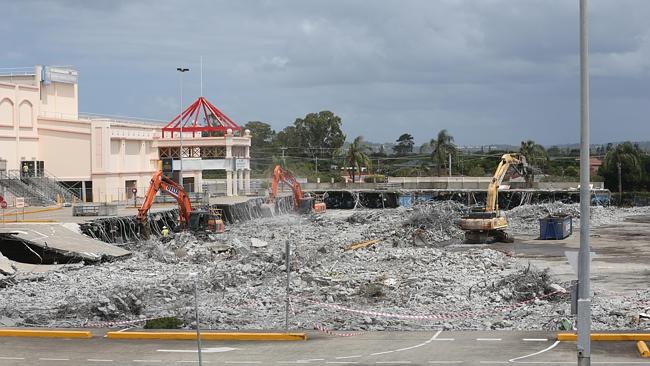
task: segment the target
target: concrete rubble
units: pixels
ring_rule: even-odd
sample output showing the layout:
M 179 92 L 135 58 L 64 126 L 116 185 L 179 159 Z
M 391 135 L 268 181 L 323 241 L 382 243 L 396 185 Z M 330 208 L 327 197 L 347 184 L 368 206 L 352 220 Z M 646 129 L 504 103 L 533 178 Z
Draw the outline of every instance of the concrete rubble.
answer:
M 198 273 L 202 327 L 218 329 L 278 329 L 284 326 L 286 280 L 285 244 L 291 245 L 292 329 L 313 329 L 318 324 L 336 330 L 421 330 L 434 328 L 457 329 L 559 329 L 563 319 L 573 320 L 567 294 L 556 293 L 568 283 L 557 283 L 546 269 L 538 269 L 498 251 L 479 246 L 465 247 L 461 244 L 463 233 L 455 224 L 466 206 L 449 201 L 383 210 L 330 211 L 322 215 L 300 216 L 291 214 L 228 225 L 225 234 L 210 235 L 204 243 L 189 233 L 180 233 L 165 241 L 155 239 L 125 245 L 134 254 L 127 259 L 91 265 L 74 264 L 46 273 L 14 273 L 14 283 L 0 288 L 0 323 L 15 326 L 54 326 L 75 327 L 105 322 L 168 316 L 179 317 L 188 328 L 193 326 L 193 273 Z M 602 295 L 594 288 L 593 329 L 631 328 L 650 329 L 650 321 L 634 321 L 634 316 L 647 308 L 648 290 L 625 296 Z M 568 212 L 577 215 L 577 206 L 555 203 L 548 205 L 527 205 L 508 211 L 514 232 L 535 232 L 538 228 L 537 219 L 549 213 Z M 593 207 L 594 225 L 610 223 L 646 209 L 620 209 Z M 357 250 L 346 250 L 352 243 L 379 239 L 376 244 Z M 334 309 L 323 304 L 368 311 L 363 313 Z M 415 230 L 420 230 L 424 241 L 413 240 Z M 386 317 L 373 312 L 398 314 Z M 404 315 L 417 315 L 423 318 L 408 318 Z

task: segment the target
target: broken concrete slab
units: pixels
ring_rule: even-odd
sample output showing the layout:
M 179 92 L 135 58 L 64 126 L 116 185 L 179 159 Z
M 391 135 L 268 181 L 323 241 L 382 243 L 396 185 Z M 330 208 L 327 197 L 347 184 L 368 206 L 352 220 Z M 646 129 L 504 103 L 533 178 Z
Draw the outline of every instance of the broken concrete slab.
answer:
M 0 240 L 9 241 L 20 241 L 31 247 L 32 246 L 56 253 L 64 256 L 77 257 L 84 261 L 97 262 L 106 259 L 113 259 L 127 256 L 131 253 L 124 249 L 85 236 L 76 231 L 72 230 L 65 225 L 55 223 L 53 224 L 22 224 L 10 225 L 0 228 Z

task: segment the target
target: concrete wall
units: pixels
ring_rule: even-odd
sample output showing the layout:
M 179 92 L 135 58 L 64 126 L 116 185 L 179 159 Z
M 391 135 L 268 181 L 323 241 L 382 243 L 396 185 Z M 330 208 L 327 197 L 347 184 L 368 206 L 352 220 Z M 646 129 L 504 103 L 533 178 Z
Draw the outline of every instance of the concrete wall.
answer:
M 47 128 L 43 128 L 39 129 L 39 149 L 45 163 L 46 170 L 51 174 L 60 179 L 72 181 L 86 181 L 91 179 L 91 160 L 90 156 L 91 148 L 91 138 L 89 126 L 84 129 L 67 129 L 63 126 L 56 127 L 52 124 L 48 124 Z M 74 157 L 74 163 L 71 163 L 70 157 Z

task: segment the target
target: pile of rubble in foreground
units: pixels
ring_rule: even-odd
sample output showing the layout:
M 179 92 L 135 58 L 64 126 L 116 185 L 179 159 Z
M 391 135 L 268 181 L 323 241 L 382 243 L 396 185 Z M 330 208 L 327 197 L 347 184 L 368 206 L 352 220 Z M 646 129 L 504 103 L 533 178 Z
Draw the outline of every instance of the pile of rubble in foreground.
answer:
M 284 327 L 286 275 L 285 246 L 289 242 L 291 252 L 292 328 L 313 329 L 317 324 L 335 330 L 418 330 L 431 328 L 458 329 L 557 329 L 564 319 L 572 320 L 567 295 L 558 292 L 563 283 L 554 283 L 548 272 L 523 264 L 501 252 L 484 248 L 458 246 L 463 233 L 454 225 L 464 208 L 450 201 L 407 208 L 365 211 L 331 211 L 319 216 L 288 215 L 251 221 L 228 227 L 226 233 L 213 236 L 208 242 L 200 242 L 189 233 L 178 234 L 170 241 L 151 240 L 130 245 L 134 255 L 126 260 L 89 266 L 74 265 L 43 274 L 19 274 L 17 283 L 0 290 L 0 326 L 110 326 L 102 323 L 142 318 L 170 316 L 179 318 L 188 327 L 193 326 L 193 286 L 198 277 L 202 327 L 217 329 L 275 329 Z M 596 296 L 593 307 L 594 329 L 627 328 L 650 328 L 648 322 L 635 324 L 632 315 L 639 312 L 641 299 L 648 299 L 649 291 L 631 297 L 612 300 Z M 424 225 L 423 241 L 414 242 L 413 231 Z M 352 243 L 365 242 L 367 247 L 349 251 Z

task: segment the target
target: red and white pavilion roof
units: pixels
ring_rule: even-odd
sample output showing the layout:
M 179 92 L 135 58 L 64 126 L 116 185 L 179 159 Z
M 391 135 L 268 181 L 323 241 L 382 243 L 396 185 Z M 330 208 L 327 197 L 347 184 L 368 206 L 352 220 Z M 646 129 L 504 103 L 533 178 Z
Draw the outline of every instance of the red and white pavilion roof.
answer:
M 165 138 L 165 133 L 170 131 L 172 139 L 174 136 L 174 132 L 192 132 L 193 137 L 198 132 L 206 132 L 221 131 L 225 132 L 229 129 L 237 132 L 242 128 L 203 97 L 199 97 L 196 101 L 189 105 L 182 113 L 178 115 L 162 128 L 162 137 Z

